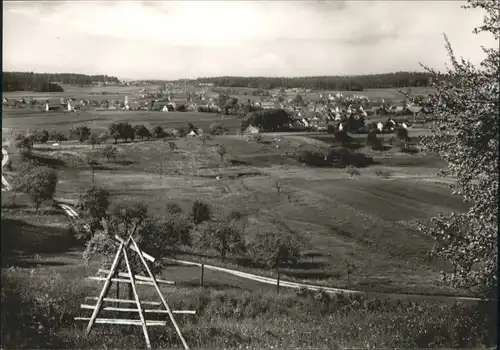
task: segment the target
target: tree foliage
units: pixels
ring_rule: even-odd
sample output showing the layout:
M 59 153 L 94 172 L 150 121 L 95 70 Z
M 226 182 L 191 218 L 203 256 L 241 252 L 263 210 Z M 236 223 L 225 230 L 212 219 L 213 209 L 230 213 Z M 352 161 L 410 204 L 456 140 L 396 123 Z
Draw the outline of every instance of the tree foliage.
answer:
M 454 193 L 461 195 L 471 208 L 465 213 L 456 213 L 435 218 L 432 227 L 423 226 L 419 227 L 437 240 L 433 253 L 449 261 L 455 266 L 456 272 L 450 280 L 456 285 L 484 292 L 497 285 L 498 193 L 499 125 L 499 76 L 500 56 L 498 47 L 483 49 L 486 56 L 479 68 L 464 59 L 457 59 L 448 40 L 445 35 L 446 46 L 451 64 L 444 75 L 446 79 L 439 79 L 440 74 L 430 68 L 426 69 L 435 77 L 434 81 L 437 92 L 430 95 L 428 105 L 432 106 L 433 115 L 429 119 L 454 132 L 450 135 L 445 135 L 438 130 L 421 141 L 425 150 L 439 153 L 448 164 L 442 175 L 453 175 L 458 178 Z M 476 29 L 476 33 L 484 32 L 493 34 L 496 40 L 500 40 L 500 0 L 473 0 L 464 8 L 480 8 L 486 12 L 483 25 Z
M 249 255 L 253 261 L 268 268 L 276 268 L 283 263 L 297 263 L 300 257 L 300 241 L 294 236 L 290 234 L 275 230 L 270 232 L 260 231 L 255 234 L 250 242 L 247 246 Z
M 52 168 L 40 166 L 35 166 L 33 167 L 29 167 L 24 171 L 20 172 L 18 180 L 18 185 L 17 187 L 20 192 L 24 192 L 28 195 L 35 206 L 36 210 L 38 210 L 41 203 L 44 201 L 52 198 L 55 191 L 58 180 L 56 171 Z
M 102 149 L 102 156 L 104 156 L 108 161 L 111 159 L 116 160 L 116 156 L 118 152 L 117 148 L 112 145 L 108 145 Z
M 251 112 L 242 120 L 241 127 L 241 131 L 245 130 L 249 125 L 255 126 L 265 131 L 278 131 L 282 128 L 286 126 L 292 121 L 290 116 L 285 110 L 279 109 L 268 109 L 260 111 Z
M 94 187 L 88 189 L 83 193 L 81 194 L 76 208 L 78 209 L 82 216 L 84 216 L 88 221 L 90 229 L 92 234 L 98 229 L 102 229 L 101 220 L 106 217 L 108 208 L 110 203 L 109 199 L 110 193 L 106 189 L 100 188 L 94 186 Z
M 240 227 L 233 222 L 220 219 L 205 221 L 196 227 L 197 239 L 197 246 L 202 249 L 214 249 L 223 261 L 230 254 L 237 254 L 245 251 L 245 247 Z
M 78 136 L 79 141 L 82 142 L 89 140 L 89 139 L 91 135 L 91 131 L 88 127 L 84 126 L 78 126 L 75 131 Z
M 193 203 L 192 210 L 192 219 L 194 223 L 195 224 L 199 224 L 205 221 L 210 220 L 211 216 L 211 211 L 209 205 L 201 201 L 197 200 Z

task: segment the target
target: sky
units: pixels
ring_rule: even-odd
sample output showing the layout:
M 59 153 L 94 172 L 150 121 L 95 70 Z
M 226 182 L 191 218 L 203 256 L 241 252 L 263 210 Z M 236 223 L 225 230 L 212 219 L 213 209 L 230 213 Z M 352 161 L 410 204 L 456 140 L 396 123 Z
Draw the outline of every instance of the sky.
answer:
M 296 76 L 373 74 L 400 71 L 422 71 L 419 62 L 436 69 L 444 69 L 447 59 L 443 36 L 446 32 L 457 55 L 478 63 L 483 59 L 482 45 L 489 47 L 498 45 L 489 34 L 472 35 L 473 28 L 481 24 L 484 14 L 479 10 L 462 10 L 463 1 L 313 1 L 99 1 L 3 1 L 3 71 L 59 72 L 112 75 L 124 79 L 176 79 L 215 76 Z

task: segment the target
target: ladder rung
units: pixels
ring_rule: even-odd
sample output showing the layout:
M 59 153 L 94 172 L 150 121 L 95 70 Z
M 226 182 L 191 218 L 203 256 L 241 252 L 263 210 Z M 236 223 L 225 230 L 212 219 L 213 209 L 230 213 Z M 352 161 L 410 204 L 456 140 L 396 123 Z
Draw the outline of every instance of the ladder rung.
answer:
M 114 282 L 129 283 L 133 283 L 129 280 L 127 279 L 115 278 L 110 279 Z M 87 277 L 87 279 L 99 281 L 106 281 L 107 279 L 106 277 L 102 277 L 90 276 L 92 277 Z M 140 281 L 136 280 L 135 283 L 137 284 L 150 285 L 154 286 L 154 284 L 153 282 L 145 281 Z
M 134 278 L 138 280 L 152 282 L 152 279 L 146 276 L 134 275 Z M 156 282 L 160 284 L 169 284 L 173 285 L 176 283 L 173 281 L 169 281 L 160 279 L 156 279 Z M 122 272 L 119 272 L 119 276 L 121 277 L 125 277 L 130 278 L 130 274 Z M 97 271 L 100 273 L 104 273 L 109 274 L 110 272 L 110 270 L 100 269 Z
M 111 298 L 103 298 L 103 301 L 111 302 L 124 303 L 129 303 L 136 304 L 136 301 L 134 300 L 119 299 Z M 147 301 L 141 301 L 141 304 L 148 305 L 162 305 L 162 303 L 161 302 Z M 98 297 L 84 297 L 87 299 L 98 300 Z
M 130 312 L 136 312 L 140 311 L 138 309 L 130 308 L 107 307 L 106 307 L 102 307 L 101 310 L 108 311 Z M 196 311 L 192 310 L 172 310 L 173 315 L 174 314 L 196 314 Z M 168 310 L 164 310 L 144 309 L 146 310 L 142 310 L 146 313 L 153 313 L 168 314 Z M 81 308 L 84 309 L 95 309 L 97 305 L 93 305 L 81 304 Z
M 141 320 L 121 319 L 115 319 L 97 318 L 96 320 L 95 318 L 95 323 L 100 324 L 109 324 L 130 325 L 135 325 L 140 326 L 142 325 Z M 165 321 L 156 321 L 146 320 L 146 326 L 166 326 L 167 322 Z M 91 317 L 75 317 L 74 320 L 79 321 L 90 321 Z

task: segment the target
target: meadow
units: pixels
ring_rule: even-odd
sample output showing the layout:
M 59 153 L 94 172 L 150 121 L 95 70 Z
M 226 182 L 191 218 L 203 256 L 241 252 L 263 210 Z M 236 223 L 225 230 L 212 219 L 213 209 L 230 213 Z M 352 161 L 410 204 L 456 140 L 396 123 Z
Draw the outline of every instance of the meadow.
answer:
M 97 133 L 107 131 L 109 123 L 118 122 L 175 128 L 191 123 L 208 131 L 210 124 L 220 122 L 231 132 L 205 140 L 197 138 L 177 138 L 175 151 L 161 140 L 138 140 L 114 144 L 118 152 L 116 159 L 108 160 L 101 152 L 113 140 L 97 146 L 68 140 L 55 147 L 51 143 L 35 145 L 31 157 L 56 169 L 59 177 L 55 197 L 76 202 L 84 190 L 94 185 L 110 190 L 112 206 L 140 201 L 146 204 L 151 215 L 163 217 L 168 203 L 176 203 L 188 214 L 197 199 L 207 203 L 216 214 L 238 211 L 244 214 L 246 228 L 259 232 L 282 231 L 300 238 L 302 257 L 296 264 L 284 264 L 280 269 L 282 279 L 332 287 L 348 288 L 367 292 L 362 296 L 329 295 L 323 292 L 283 289 L 277 295 L 275 286 L 262 284 L 213 271 L 205 271 L 204 287 L 199 287 L 200 269 L 168 263 L 159 276 L 177 282 L 176 286 L 163 289 L 169 303 L 175 309 L 195 309 L 197 314 L 176 317 L 192 349 L 251 348 L 484 347 L 494 343 L 490 335 L 491 311 L 496 305 L 442 300 L 441 295 L 463 295 L 467 292 L 440 284 L 441 270 L 452 271 L 451 265 L 427 255 L 434 242 L 416 228 L 416 221 L 425 222 L 437 214 L 468 210 L 460 197 L 452 195 L 449 186 L 455 180 L 439 178 L 436 174 L 446 164 L 435 155 L 421 152 L 415 154 L 403 153 L 398 142 L 389 141 L 390 135 L 382 135 L 385 148 L 379 151 L 365 145 L 366 135 L 351 135 L 358 144 L 351 147 L 371 162 L 356 169 L 359 175 L 354 176 L 343 167 L 308 167 L 295 157 L 299 149 L 315 150 L 341 146 L 327 133 L 265 134 L 260 142 L 236 135 L 240 119 L 201 113 L 96 111 L 65 113 L 36 113 L 13 109 L 4 111 L 2 139 L 12 161 L 12 169 L 2 171 L 9 182 L 14 179 L 22 162 L 19 151 L 8 142 L 11 135 L 42 129 L 67 133 L 69 129 L 85 125 Z M 12 348 L 136 348 L 144 346 L 140 329 L 100 326 L 87 338 L 83 335 L 85 324 L 75 324 L 73 317 L 82 315 L 79 305 L 89 296 L 98 294 L 100 285 L 84 278 L 96 274 L 100 262 L 83 263 L 82 254 L 84 246 L 74 238 L 74 231 L 62 211 L 48 201 L 36 212 L 25 195 L 2 192 L 2 285 L 2 323 L 10 322 L 11 326 L 2 327 L 2 346 Z M 221 262 L 213 251 L 187 247 L 177 253 L 176 257 L 274 277 L 277 272 L 253 265 L 246 256 L 232 256 Z M 159 348 L 179 348 L 180 344 L 169 327 L 153 331 L 153 343 Z M 408 130 L 413 143 L 428 130 L 422 127 Z M 156 299 L 148 288 L 139 287 L 139 293 L 148 300 Z M 216 150 L 222 144 L 228 152 L 222 160 Z M 96 162 L 94 178 L 87 162 L 90 158 Z M 421 293 L 431 296 L 427 298 L 408 296 Z M 282 184 L 279 192 L 275 186 L 278 180 Z M 380 293 L 398 293 L 397 297 Z
M 97 133 L 101 133 L 108 130 L 109 123 L 128 122 L 132 124 L 142 124 L 151 129 L 156 125 L 160 125 L 165 128 L 176 128 L 192 123 L 197 127 L 208 130 L 210 125 L 217 122 L 221 122 L 234 132 L 240 127 L 240 119 L 230 116 L 218 116 L 213 113 L 183 112 L 128 111 L 96 110 L 69 112 L 46 112 L 42 110 L 35 112 L 31 110 L 21 109 L 11 109 L 5 108 L 3 112 L 3 126 L 4 132 L 23 133 L 31 129 L 44 129 L 49 131 L 59 131 L 65 134 L 71 128 L 75 128 L 79 126 L 87 126 Z

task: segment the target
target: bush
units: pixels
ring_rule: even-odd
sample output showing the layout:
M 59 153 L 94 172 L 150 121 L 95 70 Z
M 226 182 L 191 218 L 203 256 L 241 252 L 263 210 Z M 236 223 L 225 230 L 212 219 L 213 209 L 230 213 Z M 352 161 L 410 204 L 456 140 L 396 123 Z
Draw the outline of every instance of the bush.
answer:
M 137 125 L 134 127 L 135 131 L 135 135 L 141 138 L 142 141 L 144 138 L 148 139 L 152 136 L 150 131 L 143 125 Z
M 102 156 L 104 156 L 108 161 L 112 158 L 115 162 L 116 161 L 116 157 L 118 152 L 117 148 L 112 145 L 108 145 L 102 149 Z
M 50 139 L 56 142 L 60 142 L 67 141 L 67 140 L 66 136 L 62 133 L 58 132 L 53 132 L 50 137 Z
M 419 153 L 419 149 L 416 146 L 407 144 L 402 144 L 400 148 L 400 151 L 404 153 L 413 154 Z
M 408 130 L 401 126 L 397 126 L 395 130 L 396 137 L 401 140 L 408 140 Z
M 34 135 L 33 139 L 35 142 L 45 144 L 49 139 L 49 133 L 47 130 L 43 130 L 38 132 Z
M 214 123 L 210 125 L 210 131 L 212 135 L 222 135 L 228 132 L 228 130 L 225 126 L 224 128 L 220 123 Z
M 376 169 L 378 170 L 375 170 L 375 174 L 380 177 L 385 178 L 389 178 L 391 174 L 391 172 L 387 170 L 380 169 Z
M 164 129 L 160 126 L 158 125 L 154 127 L 153 130 L 152 134 L 154 138 L 159 139 L 164 138 L 166 135 Z
M 21 149 L 25 149 L 30 150 L 33 146 L 33 139 L 29 137 L 27 137 L 21 134 L 18 134 L 15 139 L 14 146 L 17 148 Z
M 348 133 L 343 130 L 342 130 L 335 133 L 335 140 L 339 142 L 344 146 L 348 145 L 352 143 L 354 139 L 347 134 Z
M 366 142 L 367 146 L 371 146 L 373 150 L 374 149 L 380 149 L 382 144 L 381 143 L 379 139 L 377 137 L 378 129 L 371 129 L 368 134 L 366 140 Z
M 348 148 L 342 147 L 333 147 L 328 150 L 326 157 L 329 164 L 335 163 L 339 167 L 344 167 L 349 165 L 360 168 L 365 167 L 374 163 L 373 159 L 361 153 L 356 152 Z
M 346 167 L 346 171 L 351 177 L 356 176 L 360 176 L 360 171 L 359 173 L 358 169 L 351 165 L 349 165 Z

